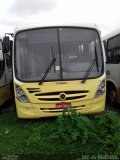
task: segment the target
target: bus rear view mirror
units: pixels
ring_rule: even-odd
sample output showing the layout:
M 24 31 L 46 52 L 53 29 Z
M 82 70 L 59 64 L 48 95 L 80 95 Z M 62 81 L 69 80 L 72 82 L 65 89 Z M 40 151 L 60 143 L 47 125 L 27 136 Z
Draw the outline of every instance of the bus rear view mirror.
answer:
M 8 53 L 10 50 L 10 41 L 9 36 L 5 36 L 4 38 L 3 36 L 3 51 L 4 53 Z

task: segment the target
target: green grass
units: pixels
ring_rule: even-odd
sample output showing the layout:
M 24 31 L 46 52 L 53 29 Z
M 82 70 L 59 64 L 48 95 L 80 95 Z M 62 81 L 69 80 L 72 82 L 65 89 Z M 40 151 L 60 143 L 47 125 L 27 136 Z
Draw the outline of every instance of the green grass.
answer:
M 58 118 L 59 119 L 53 118 L 49 118 L 33 120 L 22 120 L 17 118 L 15 113 L 0 113 L 0 152 L 1 158 L 5 156 L 18 156 L 18 159 L 71 159 L 82 158 L 83 155 L 89 155 L 93 156 L 104 155 L 108 154 L 109 155 L 115 155 L 119 156 L 120 155 L 119 151 L 120 147 L 120 116 L 116 113 L 111 111 L 105 113 L 101 115 L 96 118 L 83 116 L 79 116 L 82 118 L 79 118 L 75 114 L 71 119 L 69 115 L 67 118 L 63 116 Z M 83 144 L 83 136 L 85 136 L 86 141 Z M 75 124 L 81 125 L 79 126 L 75 125 Z M 92 135 L 90 134 L 95 133 Z M 68 140 L 71 139 L 71 141 Z

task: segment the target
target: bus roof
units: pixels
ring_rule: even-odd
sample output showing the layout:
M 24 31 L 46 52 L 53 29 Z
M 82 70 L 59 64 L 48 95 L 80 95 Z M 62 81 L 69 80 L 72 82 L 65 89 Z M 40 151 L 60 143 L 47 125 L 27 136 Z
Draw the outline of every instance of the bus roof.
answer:
M 39 24 L 35 24 L 23 26 L 19 26 L 15 28 L 14 33 L 18 32 L 18 31 L 30 29 L 36 28 L 49 27 L 53 26 L 54 27 L 60 26 L 62 27 L 65 26 L 63 27 L 67 26 L 65 27 L 69 26 L 74 27 L 72 26 L 77 27 L 81 27 L 92 28 L 97 30 L 100 31 L 97 25 L 95 24 L 88 23 L 84 23 L 80 24 L 82 23 L 78 24 L 79 23 L 75 24 L 77 23 L 73 23 L 69 24 L 55 24 L 45 25 L 47 24 L 43 25 Z
M 106 40 L 115 36 L 119 34 L 120 34 L 120 28 L 119 28 L 115 30 L 114 30 L 111 32 L 102 37 L 102 41 Z

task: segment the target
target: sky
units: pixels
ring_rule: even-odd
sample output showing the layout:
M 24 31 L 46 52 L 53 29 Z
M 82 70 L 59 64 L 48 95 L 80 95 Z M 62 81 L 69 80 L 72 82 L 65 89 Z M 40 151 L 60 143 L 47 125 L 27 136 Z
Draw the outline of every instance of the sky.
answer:
M 0 0 L 0 35 L 4 36 L 4 33 L 9 32 L 14 32 L 14 28 L 17 26 L 35 24 L 48 24 L 53 23 L 57 24 L 72 23 L 93 23 L 97 24 L 101 31 L 101 34 L 104 35 L 114 30 L 115 29 L 120 28 L 120 0 Z

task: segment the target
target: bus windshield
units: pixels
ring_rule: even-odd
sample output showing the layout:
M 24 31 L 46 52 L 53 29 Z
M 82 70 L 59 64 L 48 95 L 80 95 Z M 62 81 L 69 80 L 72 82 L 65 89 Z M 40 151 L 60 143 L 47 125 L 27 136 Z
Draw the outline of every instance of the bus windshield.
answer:
M 26 82 L 35 81 L 40 81 L 44 75 L 50 63 L 55 59 L 55 63 L 51 66 L 49 71 L 45 77 L 44 81 L 67 80 L 82 79 L 86 73 L 92 60 L 95 59 L 95 64 L 87 79 L 99 77 L 102 73 L 103 64 L 102 51 L 100 43 L 99 35 L 97 31 L 93 29 L 86 28 L 64 27 L 52 27 L 50 28 L 43 28 L 26 30 L 18 32 L 15 37 L 15 74 L 18 79 L 22 81 L 28 81 Z

